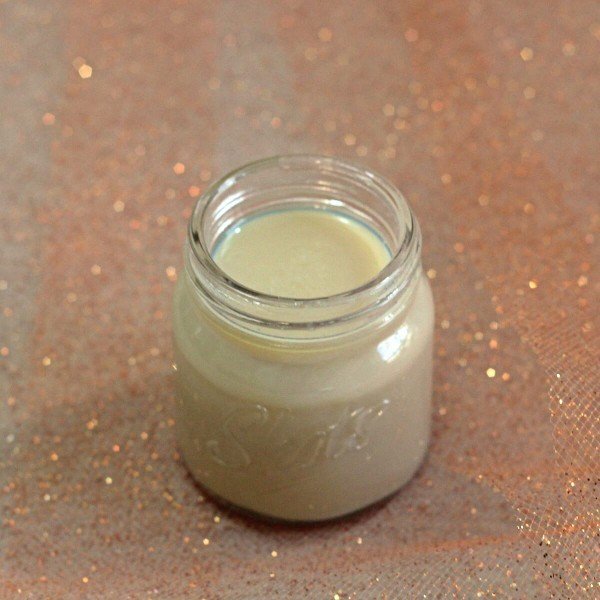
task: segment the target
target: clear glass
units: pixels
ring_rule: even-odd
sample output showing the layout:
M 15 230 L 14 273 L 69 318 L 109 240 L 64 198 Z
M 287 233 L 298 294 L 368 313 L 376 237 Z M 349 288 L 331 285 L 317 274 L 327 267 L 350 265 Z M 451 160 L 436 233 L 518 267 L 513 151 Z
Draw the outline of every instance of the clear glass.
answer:
M 410 479 L 426 454 L 430 428 L 433 318 L 433 303 L 429 284 L 422 271 L 420 259 L 421 238 L 418 223 L 400 192 L 381 176 L 347 162 L 320 156 L 288 156 L 271 158 L 242 167 L 215 183 L 199 200 L 191 219 L 185 251 L 185 269 L 175 292 L 174 331 L 176 361 L 178 442 L 192 475 L 209 493 L 238 507 L 272 518 L 315 522 L 351 513 L 390 495 Z M 211 251 L 221 236 L 242 220 L 260 213 L 289 207 L 341 212 L 368 226 L 382 238 L 393 258 L 374 279 L 354 290 L 324 298 L 299 299 L 270 296 L 245 287 L 230 279 L 212 260 Z

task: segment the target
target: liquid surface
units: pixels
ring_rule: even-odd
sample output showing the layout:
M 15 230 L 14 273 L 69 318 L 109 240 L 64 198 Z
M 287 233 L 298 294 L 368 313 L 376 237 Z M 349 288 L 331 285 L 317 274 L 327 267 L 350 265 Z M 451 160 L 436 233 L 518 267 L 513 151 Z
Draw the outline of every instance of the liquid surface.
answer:
M 336 213 L 317 210 L 296 210 L 272 211 L 250 219 L 231 230 L 217 245 L 213 253 L 213 258 L 219 267 L 234 280 L 251 289 L 271 295 L 300 299 L 316 298 L 342 293 L 363 285 L 376 276 L 390 260 L 390 253 L 381 238 L 367 227 L 352 219 Z

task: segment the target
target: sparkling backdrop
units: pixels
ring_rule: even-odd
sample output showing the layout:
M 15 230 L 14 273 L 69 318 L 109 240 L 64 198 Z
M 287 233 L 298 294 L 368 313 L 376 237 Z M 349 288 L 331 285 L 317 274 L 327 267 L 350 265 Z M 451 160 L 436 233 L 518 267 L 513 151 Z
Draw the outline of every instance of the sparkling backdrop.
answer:
M 0 597 L 53 598 L 527 598 L 598 597 L 598 485 L 600 434 L 599 253 L 598 168 L 600 11 L 597 2 L 431 1 L 123 1 L 71 2 L 28 0 L 0 3 L 0 190 L 2 250 L 0 267 Z M 319 152 L 354 158 L 386 175 L 404 191 L 420 220 L 425 239 L 424 264 L 434 289 L 437 309 L 434 434 L 429 458 L 414 480 L 387 504 L 340 523 L 304 528 L 266 525 L 231 514 L 202 496 L 182 467 L 173 435 L 173 383 L 171 375 L 170 299 L 181 265 L 181 248 L 192 205 L 211 180 L 248 160 L 284 152 Z

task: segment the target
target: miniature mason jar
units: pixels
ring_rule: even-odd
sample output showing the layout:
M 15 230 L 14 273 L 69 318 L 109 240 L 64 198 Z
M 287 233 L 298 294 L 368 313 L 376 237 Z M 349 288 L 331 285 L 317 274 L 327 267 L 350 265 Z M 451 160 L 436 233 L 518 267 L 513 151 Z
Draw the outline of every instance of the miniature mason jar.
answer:
M 178 281 L 174 302 L 174 333 L 177 398 L 177 437 L 183 458 L 195 480 L 211 495 L 232 505 L 263 516 L 292 521 L 320 521 L 352 513 L 391 495 L 410 479 L 425 457 L 430 433 L 434 310 L 431 289 L 421 267 L 421 235 L 416 219 L 400 192 L 381 176 L 353 164 L 323 156 L 281 156 L 255 162 L 234 171 L 210 187 L 199 200 L 191 217 L 185 249 L 185 268 Z M 343 289 L 344 269 L 358 267 L 380 259 L 371 278 L 350 289 Z M 219 258 L 220 249 L 231 246 L 229 261 Z M 248 245 L 235 252 L 236 235 Z

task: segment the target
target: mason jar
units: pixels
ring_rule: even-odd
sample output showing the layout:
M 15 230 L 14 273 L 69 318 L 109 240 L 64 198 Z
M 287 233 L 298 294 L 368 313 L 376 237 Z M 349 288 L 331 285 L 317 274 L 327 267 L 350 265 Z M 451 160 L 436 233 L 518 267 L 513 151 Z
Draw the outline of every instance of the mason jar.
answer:
M 434 311 L 431 289 L 421 267 L 421 233 L 416 219 L 400 192 L 382 176 L 354 164 L 330 157 L 303 155 L 268 158 L 237 169 L 211 186 L 199 199 L 191 217 L 184 252 L 185 268 L 178 280 L 174 301 L 174 331 L 176 395 L 176 433 L 182 456 L 193 477 L 212 497 L 262 516 L 293 521 L 320 521 L 352 513 L 391 495 L 412 477 L 426 454 L 430 432 Z M 375 277 L 360 287 L 331 296 L 307 299 L 273 296 L 249 288 L 230 278 L 214 261 L 214 248 L 224 236 L 249 218 L 292 208 L 332 211 L 357 221 L 376 233 L 389 250 L 390 260 Z

